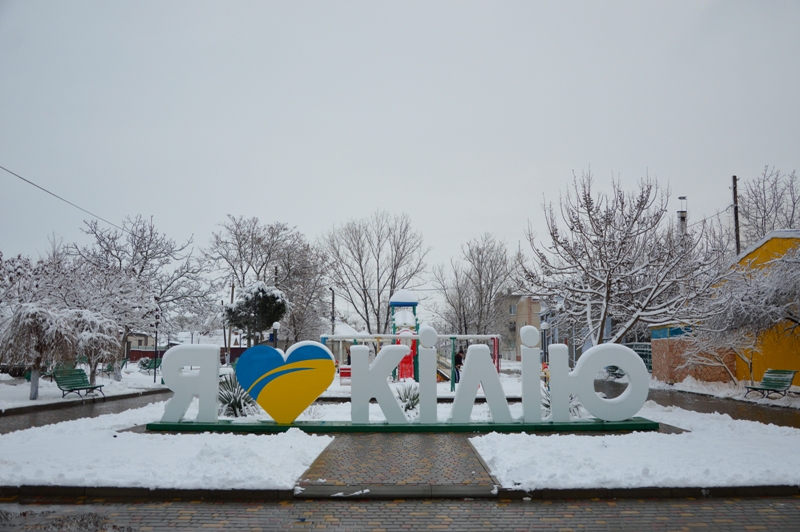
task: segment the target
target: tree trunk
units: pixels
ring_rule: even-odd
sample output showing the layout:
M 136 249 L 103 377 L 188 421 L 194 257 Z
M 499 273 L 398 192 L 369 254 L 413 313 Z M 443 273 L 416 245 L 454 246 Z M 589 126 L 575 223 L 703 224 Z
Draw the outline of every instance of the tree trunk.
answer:
M 39 371 L 38 367 L 31 368 L 30 392 L 29 399 L 34 400 L 38 399 L 39 385 Z
M 128 354 L 127 349 L 127 339 L 130 332 L 130 327 L 126 325 L 123 330 L 123 335 L 121 341 L 121 354 L 120 359 L 126 359 Z M 113 379 L 118 382 L 122 381 L 121 380 L 121 372 L 120 363 L 118 360 L 114 365 Z
M 88 364 L 89 366 L 89 381 L 91 385 L 95 385 L 96 381 L 96 376 L 97 366 L 98 364 L 96 360 L 90 360 Z

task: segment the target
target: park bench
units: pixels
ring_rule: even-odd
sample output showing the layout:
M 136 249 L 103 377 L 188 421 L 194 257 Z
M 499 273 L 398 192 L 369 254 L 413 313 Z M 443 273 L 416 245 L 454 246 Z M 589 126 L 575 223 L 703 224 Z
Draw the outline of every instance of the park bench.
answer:
M 153 358 L 148 361 L 146 365 L 140 366 L 141 369 L 147 371 L 148 375 L 152 371 L 157 372 L 161 365 L 163 358 Z
M 114 372 L 114 362 L 106 364 L 103 368 L 98 369 L 99 373 L 105 374 L 109 378 Z M 126 358 L 120 361 L 120 372 L 124 368 L 129 360 L 130 359 Z
M 762 394 L 762 397 L 767 397 L 772 393 L 779 393 L 784 397 L 791 387 L 794 376 L 798 372 L 795 370 L 778 370 L 768 369 L 765 373 L 759 385 L 755 386 L 745 386 L 747 390 L 745 397 L 752 392 L 758 392 Z
M 97 390 L 106 398 L 102 389 L 103 385 L 94 385 L 90 384 L 85 371 L 81 369 L 65 369 L 59 369 L 53 373 L 57 385 L 62 392 L 62 398 L 71 393 L 76 393 L 83 400 L 85 396 Z M 85 391 L 85 395 L 81 395 L 81 391 Z

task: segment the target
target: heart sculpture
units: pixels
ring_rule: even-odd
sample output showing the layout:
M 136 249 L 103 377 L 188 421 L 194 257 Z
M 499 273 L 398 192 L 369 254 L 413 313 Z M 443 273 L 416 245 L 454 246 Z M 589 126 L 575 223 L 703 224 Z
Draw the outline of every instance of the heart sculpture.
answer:
M 236 365 L 236 375 L 240 384 L 278 424 L 291 424 L 331 383 L 335 375 L 335 364 L 333 354 L 321 343 L 307 341 L 294 344 L 287 352 L 285 357 L 281 352 L 269 346 L 259 345 L 249 348 L 240 356 Z

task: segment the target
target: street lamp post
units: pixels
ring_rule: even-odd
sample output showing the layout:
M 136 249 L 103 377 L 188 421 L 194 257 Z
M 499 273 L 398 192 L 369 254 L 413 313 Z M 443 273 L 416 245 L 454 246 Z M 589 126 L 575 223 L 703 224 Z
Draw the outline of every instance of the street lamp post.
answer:
M 278 322 L 274 322 L 273 325 L 273 348 L 277 348 L 277 340 L 278 334 L 280 327 L 280 323 Z
M 550 327 L 549 323 L 545 321 L 541 323 L 541 329 L 543 333 L 542 344 L 544 355 L 545 361 L 549 364 L 548 341 L 548 331 Z
M 154 385 L 156 382 L 156 376 L 157 372 L 155 368 L 159 367 L 157 363 L 158 357 L 158 327 L 160 319 L 160 314 L 156 312 L 155 319 L 155 335 L 154 358 L 155 362 L 154 365 Z

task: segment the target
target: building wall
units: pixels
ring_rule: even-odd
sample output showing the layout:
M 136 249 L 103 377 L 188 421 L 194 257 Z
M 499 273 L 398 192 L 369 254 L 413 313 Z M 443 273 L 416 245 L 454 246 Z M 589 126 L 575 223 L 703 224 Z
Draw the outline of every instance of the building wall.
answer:
M 753 356 L 753 379 L 760 382 L 766 369 L 777 369 L 800 370 L 800 330 L 793 331 L 783 322 L 771 330 L 761 335 L 757 343 L 758 351 Z M 800 231 L 794 230 L 774 231 L 746 251 L 739 263 L 743 265 L 750 264 L 755 268 L 769 261 L 784 255 L 787 251 L 796 246 L 800 245 Z M 750 380 L 750 375 L 746 363 L 739 360 L 736 365 L 736 374 L 738 380 Z M 794 379 L 793 384 L 800 385 L 800 373 Z
M 651 341 L 652 355 L 652 377 L 662 382 L 673 383 L 683 381 L 687 376 L 691 376 L 697 380 L 708 382 L 730 382 L 730 377 L 724 368 L 716 367 L 697 366 L 692 368 L 677 368 L 684 363 L 683 353 L 686 349 L 685 340 L 673 337 L 674 338 L 655 338 Z M 725 360 L 731 372 L 735 372 L 736 368 L 735 355 L 731 352 Z
M 753 353 L 753 379 L 759 381 L 763 378 L 764 372 L 768 369 L 797 370 L 800 372 L 800 331 L 791 331 L 787 325 L 779 325 L 760 336 L 757 344 L 760 352 Z M 736 375 L 738 380 L 750 380 L 750 375 L 746 363 L 739 359 L 736 364 Z M 798 373 L 793 380 L 793 385 L 800 385 L 800 373 Z
M 539 314 L 541 310 L 540 302 L 536 298 L 529 296 L 511 295 L 505 298 L 504 306 L 504 310 L 507 314 L 507 323 L 504 327 L 502 333 L 503 339 L 502 348 L 504 352 L 513 352 L 513 360 L 521 361 L 519 347 L 521 345 L 520 334 L 520 329 L 528 324 L 540 329 L 540 323 Z

